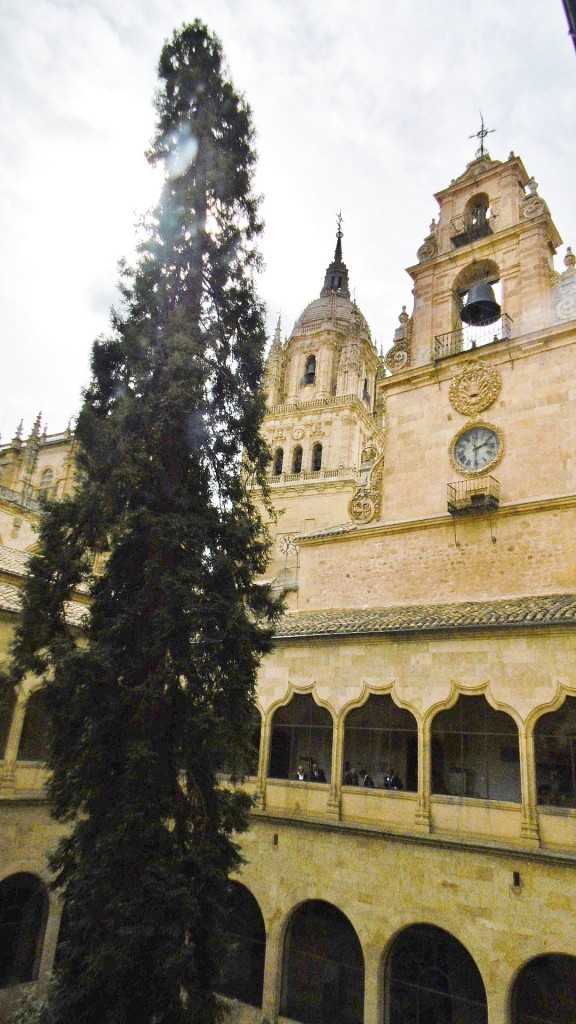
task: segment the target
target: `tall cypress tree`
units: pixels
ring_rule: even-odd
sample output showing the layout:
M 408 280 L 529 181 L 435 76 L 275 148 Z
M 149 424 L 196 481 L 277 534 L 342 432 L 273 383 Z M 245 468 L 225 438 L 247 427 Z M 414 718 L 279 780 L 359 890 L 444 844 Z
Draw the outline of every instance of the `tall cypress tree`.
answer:
M 72 499 L 50 506 L 42 522 L 38 553 L 31 561 L 8 688 L 29 671 L 43 678 L 50 712 L 49 795 L 54 816 L 70 827 L 51 860 L 66 903 L 66 936 L 49 1001 L 56 1024 L 181 1024 L 207 1024 L 218 1017 L 212 993 L 218 958 L 218 914 L 228 873 L 241 862 L 233 834 L 246 827 L 249 801 L 239 789 L 217 787 L 217 773 L 224 763 L 240 775 L 246 767 L 255 720 L 254 689 L 258 662 L 269 645 L 275 610 L 268 591 L 254 581 L 266 564 L 269 539 L 252 499 L 251 480 L 264 485 L 267 451 L 258 431 L 264 411 L 261 383 L 265 337 L 263 311 L 252 282 L 259 260 L 255 242 L 261 229 L 252 181 L 255 160 L 250 110 L 225 77 L 221 44 L 199 21 L 180 30 L 163 49 L 159 65 L 158 121 L 148 160 L 166 166 L 160 203 L 149 217 L 135 267 L 122 269 L 123 306 L 113 314 L 113 332 L 93 345 L 92 377 L 77 424 L 79 486 Z M 75 589 L 87 585 L 92 599 L 81 641 L 70 628 L 67 606 Z

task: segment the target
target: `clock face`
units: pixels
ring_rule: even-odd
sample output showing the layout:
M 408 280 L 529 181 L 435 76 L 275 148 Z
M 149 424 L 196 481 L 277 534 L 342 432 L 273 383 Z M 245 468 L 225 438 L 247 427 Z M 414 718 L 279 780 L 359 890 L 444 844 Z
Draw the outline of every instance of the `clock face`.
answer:
M 453 443 L 452 458 L 456 469 L 465 473 L 480 473 L 497 462 L 502 454 L 503 447 L 501 438 L 495 430 L 483 424 L 470 427 L 460 434 Z

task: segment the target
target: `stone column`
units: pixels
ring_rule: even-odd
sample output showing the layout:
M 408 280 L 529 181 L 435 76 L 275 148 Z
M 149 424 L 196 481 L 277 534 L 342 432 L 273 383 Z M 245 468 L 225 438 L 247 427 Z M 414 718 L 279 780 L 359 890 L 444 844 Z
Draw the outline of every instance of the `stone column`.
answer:
M 268 767 L 270 758 L 270 749 L 272 725 L 272 720 L 270 714 L 265 714 L 263 720 L 261 732 L 257 782 L 255 796 L 255 806 L 259 809 L 265 809 L 266 803 L 266 787 Z
M 46 992 L 50 978 L 50 973 L 53 967 L 62 914 L 64 905 L 62 899 L 54 893 L 50 893 L 48 916 L 44 937 L 38 974 L 38 996 L 43 997 Z
M 364 1021 L 377 1023 L 383 1021 L 383 1001 L 384 989 L 380 967 L 381 955 L 381 949 L 370 946 L 364 950 L 365 977 L 364 988 Z
M 267 931 L 263 990 L 262 1021 L 272 1024 L 277 1021 L 280 1004 L 283 949 L 283 940 L 284 934 L 279 922 L 273 921 Z
M 341 810 L 341 784 L 343 772 L 344 719 L 340 714 L 334 723 L 333 734 L 330 791 L 327 806 L 327 813 L 330 818 L 340 819 Z
M 523 839 L 535 844 L 539 844 L 539 834 L 537 810 L 536 775 L 534 756 L 533 731 L 529 737 L 524 724 L 519 730 L 519 750 L 521 781 L 522 803 L 521 834 Z
M 430 810 L 431 780 L 431 726 L 429 720 L 418 727 L 418 794 L 415 817 L 415 828 L 428 833 L 431 827 Z

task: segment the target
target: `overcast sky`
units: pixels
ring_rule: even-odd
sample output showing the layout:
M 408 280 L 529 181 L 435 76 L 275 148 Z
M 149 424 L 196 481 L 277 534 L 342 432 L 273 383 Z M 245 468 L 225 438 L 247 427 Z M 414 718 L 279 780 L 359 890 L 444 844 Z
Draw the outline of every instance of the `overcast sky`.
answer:
M 118 259 L 132 254 L 135 221 L 156 199 L 160 185 L 143 157 L 153 131 L 156 66 L 163 41 L 184 23 L 200 17 L 221 37 L 233 80 L 252 106 L 259 154 L 257 189 L 263 194 L 266 229 L 261 246 L 267 268 L 259 281 L 271 332 L 281 311 L 283 334 L 288 334 L 301 309 L 318 294 L 335 245 L 336 215 L 342 209 L 344 256 L 356 296 L 377 344 L 389 349 L 402 303 L 411 308 L 410 281 L 403 268 L 412 264 L 437 207 L 432 194 L 450 183 L 474 156 L 481 109 L 491 134 L 486 141 L 492 158 L 505 160 L 512 149 L 538 181 L 564 242 L 555 261 L 560 270 L 567 245 L 576 246 L 576 57 L 560 0 L 188 0 L 0 0 L 0 297 L 2 350 L 0 364 L 0 430 L 3 443 L 12 437 L 21 417 L 27 435 L 39 410 L 50 433 L 63 429 L 79 408 L 81 388 L 87 384 L 92 339 L 108 330 L 110 305 L 114 302 Z

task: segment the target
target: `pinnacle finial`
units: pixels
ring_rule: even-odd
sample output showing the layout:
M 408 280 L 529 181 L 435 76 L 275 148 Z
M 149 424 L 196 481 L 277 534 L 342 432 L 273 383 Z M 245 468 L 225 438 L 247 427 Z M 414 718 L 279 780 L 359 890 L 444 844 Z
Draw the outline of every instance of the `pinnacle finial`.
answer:
M 479 131 L 469 136 L 469 138 L 476 138 L 480 140 L 480 144 L 475 154 L 475 158 L 480 158 L 488 155 L 487 151 L 484 147 L 484 140 L 488 134 L 495 132 L 495 129 L 486 129 L 481 111 L 479 111 L 481 120 L 481 127 Z
M 321 297 L 328 297 L 336 295 L 350 299 L 348 276 L 348 271 L 343 261 L 342 254 L 342 246 L 341 241 L 343 236 L 342 227 L 343 218 L 340 211 L 337 216 L 337 238 L 335 251 L 333 260 L 327 269 L 323 287 L 321 293 Z
M 40 433 L 41 423 L 41 418 L 42 414 L 39 412 L 36 419 L 32 432 L 32 436 L 38 437 Z
M 281 313 L 279 312 L 277 323 L 274 334 L 273 341 L 273 346 L 282 346 L 281 333 Z
M 337 240 L 334 258 L 334 263 L 342 263 L 342 246 L 341 242 L 343 235 L 342 226 L 343 220 L 341 210 L 337 215 L 337 232 L 336 236 Z
M 23 420 L 22 418 L 17 428 L 14 440 L 17 441 L 21 441 L 23 432 Z

